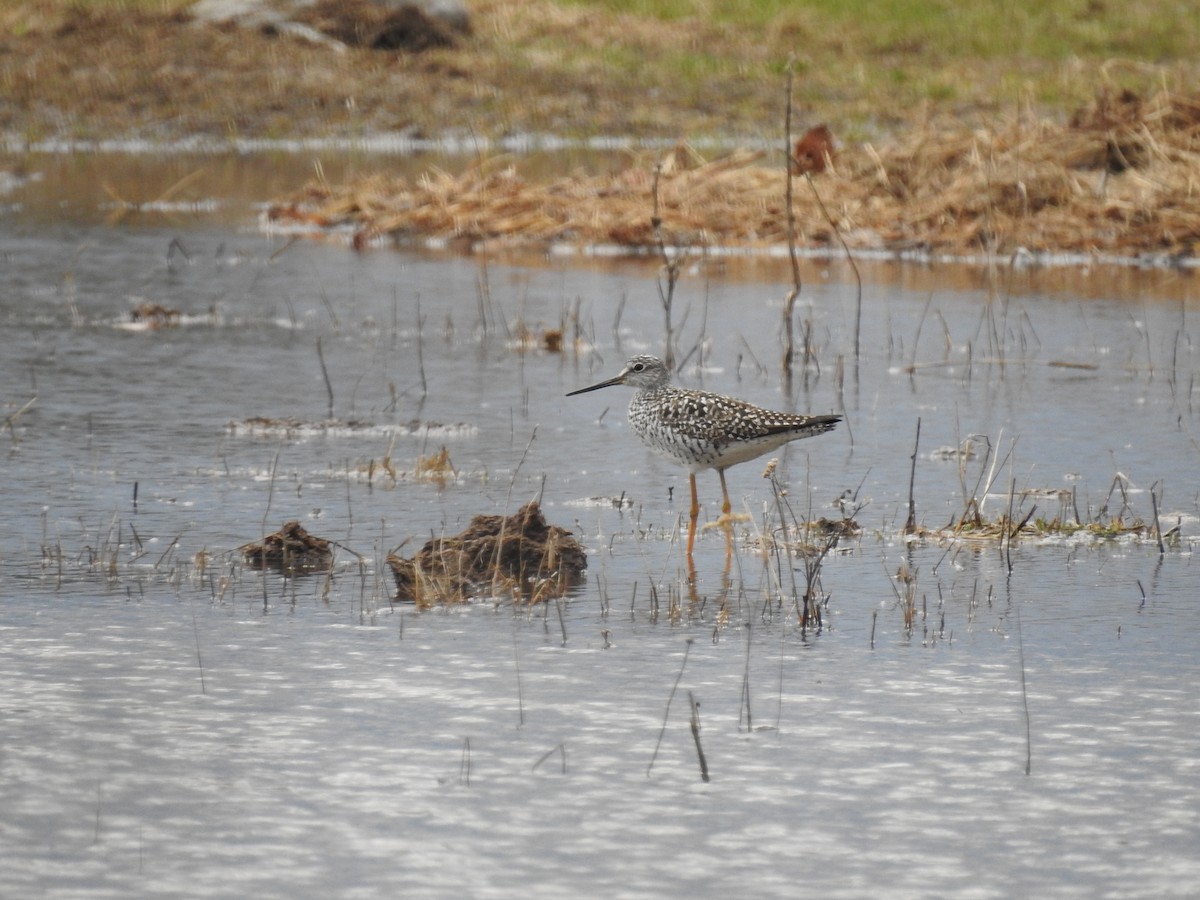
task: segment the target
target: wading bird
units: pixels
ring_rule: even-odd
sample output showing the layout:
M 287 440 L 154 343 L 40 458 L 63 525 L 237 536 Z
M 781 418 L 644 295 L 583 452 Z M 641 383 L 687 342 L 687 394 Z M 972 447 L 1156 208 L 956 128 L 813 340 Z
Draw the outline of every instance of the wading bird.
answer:
M 708 469 L 717 469 L 723 494 L 722 520 L 726 527 L 728 548 L 731 505 L 724 474 L 727 468 L 770 452 L 790 442 L 831 431 L 842 418 L 838 415 L 803 415 L 767 410 L 738 399 L 709 392 L 679 388 L 670 384 L 670 374 L 664 363 L 656 357 L 643 355 L 631 358 L 616 377 L 566 394 L 572 396 L 616 385 L 626 385 L 637 389 L 627 412 L 632 429 L 652 451 L 689 469 L 691 501 L 687 555 L 691 561 L 699 509 L 695 473 Z

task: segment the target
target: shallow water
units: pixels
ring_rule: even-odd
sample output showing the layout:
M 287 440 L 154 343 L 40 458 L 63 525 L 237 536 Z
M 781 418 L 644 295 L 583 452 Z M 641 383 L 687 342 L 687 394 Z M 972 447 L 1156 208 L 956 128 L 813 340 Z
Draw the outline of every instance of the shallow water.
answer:
M 777 366 L 787 268 L 775 260 L 694 265 L 675 299 L 685 382 L 782 408 L 846 413 L 843 427 L 782 453 L 778 473 L 796 517 L 838 516 L 831 503 L 848 491 L 864 533 L 824 561 L 824 627 L 801 633 L 790 613 L 791 576 L 757 554 L 757 536 L 780 519 L 759 462 L 727 473 L 742 523 L 722 620 L 723 537 L 709 530 L 697 544 L 698 601 L 680 603 L 687 476 L 643 450 L 627 429 L 621 388 L 567 399 L 565 392 L 615 374 L 626 355 L 662 350 L 662 313 L 649 263 L 574 257 L 511 261 L 389 250 L 366 252 L 258 233 L 250 210 L 228 203 L 134 213 L 106 226 L 107 207 L 49 215 L 51 188 L 41 200 L 16 192 L 0 221 L 0 412 L 4 417 L 5 517 L 0 522 L 0 888 L 3 896 L 731 896 L 932 896 L 1189 897 L 1199 877 L 1196 541 L 1199 530 L 1196 290 L 1186 276 L 1091 273 L 1087 292 L 1025 272 L 1015 292 L 977 271 L 867 272 L 859 361 L 854 364 L 855 288 L 845 267 L 806 261 L 802 307 L 819 363 L 783 386 Z M 423 613 L 390 602 L 382 554 L 461 529 L 474 514 L 510 511 L 537 495 L 550 521 L 573 529 L 590 551 L 588 582 L 563 603 L 526 610 L 491 601 Z M 1153 540 L 1020 540 L 1007 560 L 993 543 L 962 546 L 902 541 L 917 420 L 921 422 L 913 488 L 918 522 L 935 529 L 958 517 L 985 463 L 983 439 L 963 472 L 944 450 L 983 434 L 999 460 L 984 514 L 998 516 L 1015 490 L 1075 491 L 1068 511 L 1049 493 L 1017 500 L 1019 512 L 1153 519 L 1181 530 L 1161 556 Z M 284 579 L 243 569 L 235 549 L 292 518 L 341 545 L 333 578 Z M 147 300 L 182 312 L 178 328 L 131 329 L 128 310 Z M 445 484 L 416 477 L 416 459 L 446 446 L 458 473 Z M 915 574 L 916 622 L 906 630 L 892 577 L 903 564 Z M 712 780 L 703 783 L 689 721 L 689 691 L 699 704 L 700 739 Z M 302 419 L 312 427 L 264 432 L 243 427 L 250 416 Z M 536 335 L 566 323 L 568 352 L 538 350 Z M 719 511 L 716 475 L 699 476 L 705 519 Z

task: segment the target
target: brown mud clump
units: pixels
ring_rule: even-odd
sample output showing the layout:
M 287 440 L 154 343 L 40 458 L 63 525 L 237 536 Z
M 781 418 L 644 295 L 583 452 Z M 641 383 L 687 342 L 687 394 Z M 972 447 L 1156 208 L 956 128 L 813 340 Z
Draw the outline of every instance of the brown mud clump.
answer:
M 396 600 L 412 602 L 423 608 L 442 603 L 464 603 L 483 590 L 492 595 L 508 594 L 529 603 L 540 602 L 560 596 L 582 580 L 587 561 L 583 548 L 568 530 L 547 523 L 536 501 L 531 501 L 511 516 L 479 515 L 457 536 L 431 539 L 412 559 L 403 559 L 393 552 L 386 557 L 397 583 Z
M 285 522 L 278 531 L 263 538 L 262 542 L 255 542 L 244 545 L 239 549 L 246 563 L 253 567 L 262 569 L 271 568 L 290 575 L 324 573 L 331 568 L 333 555 L 330 541 L 310 534 L 296 521 Z

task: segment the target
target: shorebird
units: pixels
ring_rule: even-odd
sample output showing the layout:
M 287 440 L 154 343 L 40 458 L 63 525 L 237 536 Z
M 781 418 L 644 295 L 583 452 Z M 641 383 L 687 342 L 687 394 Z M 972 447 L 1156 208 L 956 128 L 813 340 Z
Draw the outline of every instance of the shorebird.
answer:
M 626 385 L 637 389 L 627 411 L 630 424 L 643 443 L 655 453 L 688 468 L 691 494 L 690 522 L 687 549 L 689 561 L 692 555 L 699 509 L 695 474 L 706 469 L 717 469 L 723 494 L 722 520 L 728 525 L 732 509 L 724 473 L 728 467 L 759 457 L 790 442 L 828 432 L 843 418 L 839 415 L 801 415 L 764 409 L 742 400 L 710 392 L 685 389 L 671 385 L 669 370 L 659 358 L 642 355 L 631 358 L 616 377 L 567 393 L 567 397 L 616 385 Z

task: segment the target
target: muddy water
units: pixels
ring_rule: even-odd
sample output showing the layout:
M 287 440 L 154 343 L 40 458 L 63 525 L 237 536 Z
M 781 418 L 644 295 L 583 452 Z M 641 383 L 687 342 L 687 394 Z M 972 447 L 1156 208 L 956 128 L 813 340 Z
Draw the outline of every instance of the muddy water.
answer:
M 1192 563 L 1199 516 L 1196 287 L 1173 273 L 1023 273 L 1014 282 L 960 269 L 867 271 L 856 361 L 857 294 L 845 267 L 807 261 L 801 310 L 816 358 L 786 386 L 777 371 L 786 268 L 772 260 L 694 265 L 677 289 L 674 312 L 685 382 L 782 408 L 845 413 L 844 427 L 782 453 L 777 475 L 796 517 L 840 516 L 832 503 L 846 497 L 863 532 L 824 562 L 824 628 L 802 634 L 789 614 L 792 575 L 756 550 L 780 509 L 757 461 L 728 473 L 740 525 L 728 589 L 720 532 L 701 534 L 696 602 L 680 596 L 686 476 L 643 450 L 627 429 L 620 388 L 567 399 L 565 392 L 615 373 L 628 354 L 661 351 L 664 327 L 651 265 L 559 255 L 518 262 L 392 250 L 364 253 L 257 231 L 252 177 L 238 174 L 220 201 L 124 210 L 46 178 L 9 192 L 1 224 L 0 369 L 5 515 L 0 522 L 0 886 L 3 896 L 665 896 L 793 896 L 799 883 L 818 896 L 1188 897 L 1197 881 L 1198 582 Z M 591 551 L 588 583 L 561 606 L 525 611 L 489 601 L 426 613 L 391 604 L 380 558 L 540 495 L 549 520 L 573 529 Z M 983 512 L 1152 521 L 1180 529 L 1161 555 L 1153 540 L 1024 539 L 1010 548 L 902 541 L 918 422 L 913 498 L 918 522 L 933 529 L 958 518 L 981 477 L 992 484 Z M 243 570 L 234 550 L 290 518 L 342 545 L 334 577 L 290 580 Z M 113 171 L 145 165 L 137 184 L 175 184 L 189 164 L 114 160 Z M 437 481 L 417 476 L 418 458 L 446 447 L 456 472 Z M 143 302 L 178 310 L 173 327 L 150 329 L 129 320 Z M 696 700 L 710 782 L 701 781 L 687 694 Z M 894 573 L 912 572 L 913 627 L 906 629 Z M 718 514 L 716 475 L 699 476 L 706 520 Z M 542 350 L 541 333 L 566 325 L 567 353 Z M 251 427 L 251 417 L 294 420 L 288 426 Z M 951 453 L 971 437 L 972 460 Z

